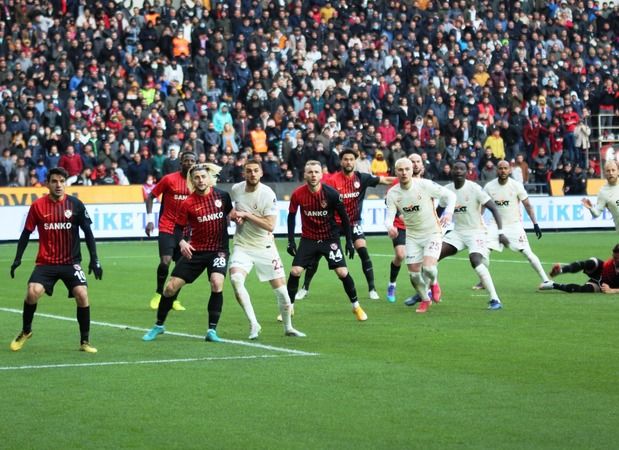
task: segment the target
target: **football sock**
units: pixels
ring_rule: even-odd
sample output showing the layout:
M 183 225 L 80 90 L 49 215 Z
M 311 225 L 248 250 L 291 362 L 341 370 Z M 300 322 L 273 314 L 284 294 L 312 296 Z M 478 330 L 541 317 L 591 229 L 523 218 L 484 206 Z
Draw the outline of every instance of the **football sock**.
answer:
M 33 304 L 29 304 L 25 301 L 24 304 L 22 318 L 23 325 L 21 330 L 27 333 L 31 332 L 32 325 L 34 314 L 37 308 L 37 303 Z
M 318 262 L 316 262 L 316 264 L 307 268 L 305 272 L 305 276 L 303 284 L 303 288 L 308 291 L 312 280 L 318 269 Z
M 168 275 L 169 267 L 170 266 L 164 263 L 160 263 L 157 268 L 157 286 L 156 291 L 158 294 L 162 294 L 163 292 L 165 282 Z
M 246 276 L 241 273 L 237 273 L 231 274 L 230 279 L 233 286 L 237 301 L 243 309 L 247 318 L 252 325 L 257 323 L 257 320 L 252 303 L 251 304 L 250 296 L 244 284 Z
M 223 303 L 223 292 L 211 292 L 208 305 L 208 318 L 209 322 L 208 329 L 216 329 L 221 314 Z
M 580 285 L 574 284 L 565 284 L 553 283 L 553 289 L 560 290 L 569 293 L 591 293 L 595 292 L 594 286 L 591 284 Z
M 300 277 L 296 276 L 291 273 L 290 274 L 287 283 L 287 290 L 291 303 L 294 303 L 296 292 L 297 294 Z M 306 278 L 307 280 L 307 275 Z
M 523 250 L 523 253 L 527 258 L 531 265 L 541 278 L 543 282 L 549 281 L 549 279 L 545 272 L 539 259 L 536 254 L 533 253 L 530 248 Z
M 597 266 L 597 261 L 593 259 L 589 259 L 589 260 L 573 262 L 569 264 L 561 266 L 562 273 L 577 273 L 582 271 L 586 273 L 589 271 L 593 271 Z
M 422 273 L 423 272 L 413 272 L 409 271 L 409 276 L 412 284 L 415 289 L 420 296 L 422 301 L 429 301 L 428 292 L 427 294 L 428 289 L 428 285 Z
M 157 318 L 156 325 L 162 326 L 164 323 L 170 310 L 172 309 L 173 299 L 172 297 L 168 297 L 162 294 L 157 311 Z
M 283 326 L 285 330 L 292 328 L 292 324 L 290 312 L 291 307 L 291 303 L 286 286 L 280 286 L 280 287 L 273 289 L 277 300 L 280 313 L 282 317 Z
M 369 290 L 375 290 L 375 285 L 373 267 L 372 262 L 368 253 L 367 247 L 361 247 L 356 250 L 361 260 L 362 266 L 363 271 L 367 281 Z
M 436 282 L 438 275 L 438 269 L 436 265 L 431 265 L 433 266 L 423 266 L 422 269 L 422 273 L 424 277 L 427 281 L 427 286 L 431 286 Z
M 349 273 L 343 278 L 341 278 L 342 283 L 344 287 L 346 293 L 349 298 L 350 302 L 353 303 L 357 301 L 357 295 L 355 286 L 354 281 L 350 275 Z
M 390 283 L 396 284 L 394 283 L 396 282 L 401 266 L 397 266 L 392 262 L 391 261 L 390 270 L 390 277 L 389 279 Z
M 492 278 L 488 269 L 484 264 L 480 264 L 474 268 L 479 277 L 482 284 L 487 291 L 490 296 L 491 300 L 498 300 L 500 303 L 500 300 L 496 291 Z
M 80 342 L 88 342 L 89 338 L 90 318 L 90 306 L 84 307 L 79 307 L 78 305 L 76 315 L 79 326 L 80 332 Z

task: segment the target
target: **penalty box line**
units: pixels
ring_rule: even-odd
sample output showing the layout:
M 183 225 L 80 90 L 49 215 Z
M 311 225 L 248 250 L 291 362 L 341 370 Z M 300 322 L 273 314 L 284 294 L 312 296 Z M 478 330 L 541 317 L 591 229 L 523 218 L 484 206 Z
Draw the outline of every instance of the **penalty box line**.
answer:
M 320 353 L 310 352 L 274 346 L 251 342 L 221 338 L 222 342 L 225 343 L 243 346 L 276 352 L 284 353 L 297 356 L 318 356 Z M 96 325 L 111 328 L 145 332 L 150 329 L 127 325 L 96 321 L 91 321 L 91 325 Z M 77 319 L 68 317 L 44 313 L 37 312 L 35 316 L 58 320 L 74 322 Z M 167 335 L 204 340 L 204 336 L 186 333 L 165 331 L 166 336 Z M 17 309 L 0 307 L 0 311 L 18 314 L 22 314 L 22 311 Z
M 8 366 L 0 366 L 0 371 L 30 370 L 51 369 L 89 367 L 112 366 L 147 365 L 148 364 L 169 364 L 178 363 L 201 362 L 219 361 L 242 360 L 305 356 L 306 355 L 289 354 L 283 355 L 265 354 L 263 355 L 237 356 L 209 357 L 189 358 L 150 360 L 126 361 L 113 361 L 103 362 L 81 363 L 48 364 L 36 365 Z

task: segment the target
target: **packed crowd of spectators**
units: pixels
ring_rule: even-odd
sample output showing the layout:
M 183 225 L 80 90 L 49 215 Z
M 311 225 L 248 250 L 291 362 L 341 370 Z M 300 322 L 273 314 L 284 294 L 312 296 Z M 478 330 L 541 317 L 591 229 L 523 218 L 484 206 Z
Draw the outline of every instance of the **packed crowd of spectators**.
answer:
M 612 134 L 619 111 L 619 9 L 610 2 L 566 0 L 495 1 L 283 0 L 182 1 L 177 8 L 171 1 L 7 0 L 0 9 L 0 185 L 29 186 L 41 183 L 50 167 L 64 166 L 77 184 L 145 184 L 179 168 L 179 154 L 187 148 L 196 152 L 201 160 L 222 164 L 221 182 L 240 181 L 244 161 L 250 155 L 262 159 L 266 181 L 298 181 L 306 160 L 317 158 L 330 173 L 339 167 L 338 150 L 348 146 L 359 152 L 359 170 L 380 174 L 393 173 L 393 161 L 415 151 L 426 160 L 426 177 L 448 181 L 453 161 L 467 161 L 469 179 L 482 181 L 495 177 L 497 159 L 512 160 L 515 176 L 526 182 L 544 182 L 553 174 L 573 173 L 599 175 L 597 152 L 591 152 L 593 118 L 601 114 L 606 131 Z

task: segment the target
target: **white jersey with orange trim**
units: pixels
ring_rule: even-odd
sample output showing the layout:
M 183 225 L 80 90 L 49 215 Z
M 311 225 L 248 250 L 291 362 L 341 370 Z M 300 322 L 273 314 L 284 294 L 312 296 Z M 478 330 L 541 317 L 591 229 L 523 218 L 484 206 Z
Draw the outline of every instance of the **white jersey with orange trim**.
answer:
M 427 179 L 413 179 L 408 188 L 404 188 L 401 184 L 393 186 L 388 192 L 386 197 L 387 213 L 385 224 L 387 228 L 391 227 L 398 212 L 400 213 L 406 227 L 407 238 L 418 239 L 434 233 L 442 234 L 442 228 L 436 213 L 434 199 L 438 199 L 440 205 L 444 206 L 447 213 L 452 213 L 455 202 L 455 196 L 442 186 Z
M 517 224 L 522 224 L 522 215 L 520 206 L 521 202 L 527 199 L 528 195 L 522 183 L 511 178 L 507 178 L 506 183 L 502 185 L 496 177 L 495 179 L 490 181 L 485 185 L 484 190 L 492 199 L 496 206 L 501 218 L 503 227 L 510 225 Z
M 466 180 L 460 189 L 456 189 L 454 183 L 450 183 L 445 187 L 456 194 L 456 205 L 454 211 L 454 230 L 459 231 L 474 231 L 476 230 L 485 231 L 486 228 L 482 218 L 481 210 L 483 205 L 491 199 L 489 195 L 476 183 Z

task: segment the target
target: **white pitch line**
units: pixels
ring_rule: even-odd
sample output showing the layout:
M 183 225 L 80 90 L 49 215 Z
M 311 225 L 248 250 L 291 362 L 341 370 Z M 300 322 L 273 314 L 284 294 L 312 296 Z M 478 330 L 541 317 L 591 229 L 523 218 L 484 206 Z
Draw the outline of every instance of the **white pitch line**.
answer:
M 0 371 L 27 370 L 53 369 L 64 368 L 86 367 L 109 366 L 132 365 L 159 364 L 181 363 L 209 361 L 230 360 L 264 359 L 267 358 L 292 357 L 300 355 L 289 354 L 291 355 L 261 355 L 239 356 L 210 357 L 194 358 L 168 359 L 131 361 L 114 361 L 104 362 L 82 363 L 49 364 L 39 365 L 7 366 L 0 366 Z
M 224 343 L 228 343 L 266 350 L 292 354 L 302 356 L 315 356 L 319 355 L 318 353 L 308 352 L 256 343 L 221 338 Z M 95 321 L 91 321 L 91 325 L 97 325 L 112 328 L 149 332 L 149 329 L 127 325 Z M 43 317 L 58 320 L 69 321 L 73 322 L 77 319 L 73 318 L 43 313 L 36 313 L 36 317 Z M 204 336 L 178 332 L 165 331 L 165 334 L 173 336 L 185 337 L 204 340 Z M 0 311 L 18 314 L 22 314 L 21 310 L 10 308 L 4 308 L 0 307 Z

